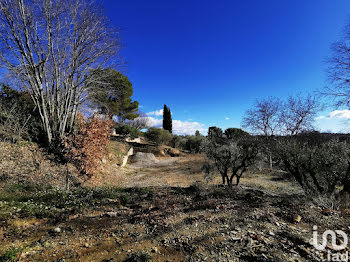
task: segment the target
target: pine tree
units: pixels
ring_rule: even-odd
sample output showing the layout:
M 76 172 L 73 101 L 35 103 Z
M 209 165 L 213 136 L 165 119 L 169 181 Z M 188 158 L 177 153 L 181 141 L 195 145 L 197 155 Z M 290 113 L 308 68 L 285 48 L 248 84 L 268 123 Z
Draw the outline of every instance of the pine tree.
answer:
M 164 104 L 163 117 L 163 129 L 168 130 L 171 134 L 172 132 L 172 120 L 170 108 L 169 108 L 165 105 Z
M 98 109 L 100 113 L 112 116 L 118 116 L 118 121 L 123 122 L 126 120 L 133 120 L 139 116 L 138 111 L 139 104 L 138 101 L 132 101 L 133 90 L 132 85 L 128 78 L 121 73 L 115 70 L 111 69 L 100 69 L 92 71 L 92 73 L 99 81 L 91 84 L 89 89 L 88 98 L 90 102 L 92 107 Z

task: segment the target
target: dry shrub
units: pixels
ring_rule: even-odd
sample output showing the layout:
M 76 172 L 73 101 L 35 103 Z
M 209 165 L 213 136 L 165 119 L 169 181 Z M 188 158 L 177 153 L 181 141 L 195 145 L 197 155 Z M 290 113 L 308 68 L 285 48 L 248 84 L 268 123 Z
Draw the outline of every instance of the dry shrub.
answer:
M 74 164 L 82 174 L 88 175 L 90 177 L 95 174 L 99 166 L 100 161 L 104 156 L 106 147 L 110 140 L 112 121 L 107 117 L 102 118 L 99 116 L 94 115 L 87 119 L 80 115 L 76 118 L 76 127 L 74 133 L 68 136 L 64 139 L 65 155 L 67 161 Z

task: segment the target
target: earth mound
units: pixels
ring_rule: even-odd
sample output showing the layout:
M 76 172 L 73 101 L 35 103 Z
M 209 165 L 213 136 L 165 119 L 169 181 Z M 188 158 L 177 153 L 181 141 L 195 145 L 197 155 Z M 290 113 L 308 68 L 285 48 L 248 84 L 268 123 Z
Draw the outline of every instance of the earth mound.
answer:
M 136 154 L 132 156 L 131 161 L 134 164 L 140 164 L 145 165 L 149 164 L 149 165 L 157 163 L 160 160 L 156 159 L 156 158 L 153 153 L 151 153 L 137 152 Z

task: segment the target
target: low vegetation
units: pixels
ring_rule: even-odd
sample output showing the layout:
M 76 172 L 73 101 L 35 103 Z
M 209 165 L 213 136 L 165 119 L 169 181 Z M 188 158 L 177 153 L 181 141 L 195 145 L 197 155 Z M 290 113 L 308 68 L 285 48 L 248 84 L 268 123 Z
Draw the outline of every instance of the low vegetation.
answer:
M 153 128 L 149 128 L 145 133 L 145 137 L 150 141 L 156 144 L 157 145 L 163 144 L 167 144 L 171 141 L 172 137 L 171 133 L 167 130 L 159 128 L 151 127 Z
M 322 195 L 328 197 L 333 197 L 339 187 L 345 193 L 349 193 L 348 183 L 350 166 L 349 167 L 350 159 L 349 144 L 345 141 L 340 142 L 337 138 L 326 138 L 318 133 L 301 135 L 297 137 L 283 138 L 276 140 L 274 150 L 277 157 L 281 160 L 283 168 L 292 175 L 305 191 L 307 194 L 316 195 Z
M 99 166 L 98 161 L 103 158 L 107 146 L 110 138 L 112 126 L 112 121 L 108 118 L 100 118 L 94 115 L 87 119 L 86 119 L 81 115 L 77 118 L 75 132 L 71 135 L 66 137 L 63 141 L 63 153 L 66 161 L 75 165 L 81 173 L 86 175 L 91 176 L 95 173 Z
M 140 137 L 142 134 L 139 129 L 133 126 L 131 126 L 128 124 L 117 123 L 115 126 L 115 130 L 116 134 L 124 136 L 127 136 L 133 139 L 134 138 Z

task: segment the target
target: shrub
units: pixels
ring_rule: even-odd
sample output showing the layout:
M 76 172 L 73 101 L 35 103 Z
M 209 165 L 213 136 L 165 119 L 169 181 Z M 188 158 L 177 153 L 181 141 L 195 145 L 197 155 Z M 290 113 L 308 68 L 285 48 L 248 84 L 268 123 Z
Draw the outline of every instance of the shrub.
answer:
M 130 136 L 131 139 L 136 138 L 140 136 L 141 136 L 141 132 L 135 127 L 131 126 L 127 124 L 123 124 L 120 123 L 116 124 L 115 129 L 116 134 L 122 135 L 125 136 Z
M 204 139 L 204 137 L 200 136 L 188 136 L 185 145 L 185 150 L 187 150 L 191 153 L 200 153 L 201 151 L 201 145 Z
M 248 133 L 241 129 L 237 128 L 227 128 L 224 133 L 227 139 L 239 139 L 246 138 L 250 136 L 249 133 Z
M 148 129 L 146 133 L 145 132 L 145 137 L 150 141 L 154 142 L 157 145 L 163 144 L 167 144 L 171 141 L 172 137 L 171 133 L 168 131 L 160 128 L 156 128 L 152 127 L 153 128 Z
M 43 131 L 40 116 L 38 111 L 28 92 L 18 91 L 2 84 L 0 91 L 0 139 L 9 141 L 16 142 L 22 139 L 37 142 L 42 142 L 42 135 Z
M 0 257 L 0 261 L 3 262 L 9 262 L 16 261 L 18 260 L 18 256 L 20 252 L 22 252 L 23 249 L 21 248 L 17 248 L 13 247 L 9 249 Z
M 274 150 L 276 154 L 282 162 L 285 170 L 291 173 L 307 194 L 312 195 L 321 195 L 330 196 L 334 194 L 337 186 L 343 186 L 345 191 L 348 191 L 348 185 L 350 176 L 349 171 L 350 152 L 348 144 L 345 142 L 340 142 L 336 140 L 324 141 L 313 136 L 309 137 L 302 136 L 304 137 L 298 137 L 286 138 L 276 143 Z
M 0 103 L 0 139 L 3 141 L 9 141 L 14 143 L 18 141 L 22 138 L 28 136 L 28 128 L 23 122 L 19 113 L 18 109 L 15 105 L 11 108 L 6 108 L 4 105 L 3 107 Z
M 131 201 L 130 195 L 126 194 L 121 194 L 119 197 L 120 203 L 124 206 L 130 203 Z
M 173 137 L 171 141 L 171 146 L 179 149 L 188 151 L 191 153 L 200 153 L 201 151 L 201 145 L 205 137 L 197 134 L 198 135 L 192 136 L 183 136 L 173 135 Z
M 82 115 L 78 115 L 76 122 L 76 126 L 74 133 L 64 139 L 64 152 L 67 162 L 73 163 L 78 169 L 82 173 L 90 176 L 94 175 L 97 170 L 99 160 L 103 158 L 107 144 L 108 146 L 112 125 L 112 121 L 107 118 L 102 119 L 93 115 L 93 116 L 86 120 Z
M 152 258 L 150 254 L 146 252 L 142 251 L 138 251 L 134 253 L 131 253 L 122 261 L 127 262 L 146 262 L 151 261 Z
M 206 153 L 208 160 L 203 166 L 203 170 L 210 174 L 216 169 L 218 170 L 222 177 L 223 184 L 227 183 L 230 187 L 233 183 L 233 178 L 236 178 L 236 185 L 238 185 L 243 174 L 254 162 L 258 154 L 258 144 L 255 138 L 248 136 L 224 136 L 222 131 L 220 128 L 210 127 L 208 133 L 208 139 L 205 139 L 202 144 L 203 149 Z M 225 133 L 231 133 L 230 129 L 229 131 L 225 131 Z
M 183 149 L 185 149 L 185 145 L 187 141 L 187 139 L 185 137 L 177 135 L 173 135 L 170 145 L 174 148 Z

